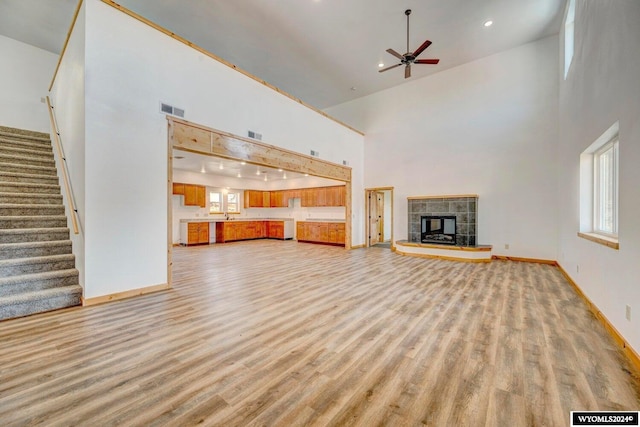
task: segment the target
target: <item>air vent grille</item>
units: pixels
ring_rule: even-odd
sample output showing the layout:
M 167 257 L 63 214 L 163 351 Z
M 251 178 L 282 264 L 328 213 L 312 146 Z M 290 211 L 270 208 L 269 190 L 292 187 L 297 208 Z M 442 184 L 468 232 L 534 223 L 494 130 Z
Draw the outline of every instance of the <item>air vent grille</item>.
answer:
M 320 155 L 320 153 L 319 152 L 314 150 L 310 150 L 310 155 L 314 157 L 319 157 Z
M 165 103 L 160 102 L 160 112 L 162 113 L 174 115 L 179 117 L 184 118 L 185 114 L 185 110 Z
M 262 134 L 249 130 L 248 132 L 248 136 L 251 138 L 258 140 L 262 140 Z

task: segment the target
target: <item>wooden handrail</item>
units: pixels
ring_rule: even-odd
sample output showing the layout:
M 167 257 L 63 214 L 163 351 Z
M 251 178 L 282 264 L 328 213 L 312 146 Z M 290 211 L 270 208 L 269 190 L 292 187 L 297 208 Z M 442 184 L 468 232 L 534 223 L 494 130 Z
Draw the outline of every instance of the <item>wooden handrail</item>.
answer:
M 46 98 L 51 124 L 56 142 L 57 149 L 62 169 L 62 174 L 64 182 L 67 202 L 71 215 L 71 217 L 74 234 L 79 234 L 78 223 L 76 218 L 77 214 L 69 181 L 66 159 L 63 152 L 58 129 L 57 126 L 49 96 L 46 97 Z

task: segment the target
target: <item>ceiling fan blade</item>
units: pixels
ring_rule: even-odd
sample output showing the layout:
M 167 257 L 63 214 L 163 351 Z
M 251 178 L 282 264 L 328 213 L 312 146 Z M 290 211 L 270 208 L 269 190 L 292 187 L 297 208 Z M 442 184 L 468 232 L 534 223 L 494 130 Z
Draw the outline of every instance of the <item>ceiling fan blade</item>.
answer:
M 411 68 L 410 64 L 407 64 L 405 67 L 405 79 L 411 77 Z
M 415 57 L 419 56 L 422 52 L 432 44 L 432 42 L 428 40 L 426 40 L 413 54 L 414 58 Z
M 398 67 L 402 65 L 402 63 L 398 64 L 395 65 L 391 66 L 390 66 L 386 68 L 379 70 L 380 73 L 383 72 L 387 71 L 394 68 Z
M 419 64 L 437 64 L 439 63 L 439 59 L 424 59 L 422 60 L 415 60 L 414 63 Z
M 385 51 L 391 54 L 401 60 L 405 59 L 404 58 L 403 56 L 393 49 L 388 49 Z

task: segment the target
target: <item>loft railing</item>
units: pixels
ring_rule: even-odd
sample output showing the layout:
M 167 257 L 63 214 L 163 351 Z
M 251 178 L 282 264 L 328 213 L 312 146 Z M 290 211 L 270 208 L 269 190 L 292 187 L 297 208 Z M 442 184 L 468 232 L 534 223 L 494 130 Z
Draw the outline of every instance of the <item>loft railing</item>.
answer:
M 50 121 L 52 126 L 57 149 L 58 155 L 61 160 L 60 162 L 62 170 L 62 174 L 65 188 L 67 204 L 69 209 L 74 234 L 79 234 L 78 222 L 77 217 L 78 213 L 75 204 L 73 193 L 71 188 L 67 165 L 66 160 L 60 139 L 60 135 L 54 113 L 49 96 L 47 96 L 46 100 L 49 112 Z

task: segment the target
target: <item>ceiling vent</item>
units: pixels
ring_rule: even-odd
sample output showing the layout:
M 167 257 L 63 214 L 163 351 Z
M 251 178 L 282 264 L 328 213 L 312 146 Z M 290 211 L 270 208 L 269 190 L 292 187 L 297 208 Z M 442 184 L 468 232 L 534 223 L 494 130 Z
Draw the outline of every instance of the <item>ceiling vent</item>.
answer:
M 185 112 L 185 110 L 171 105 L 160 102 L 160 112 L 163 113 L 173 115 L 179 117 L 184 118 Z
M 258 140 L 262 140 L 262 134 L 249 130 L 248 132 L 248 136 L 251 138 Z
M 319 152 L 314 150 L 310 150 L 310 155 L 314 157 L 319 157 L 320 153 Z
M 344 166 L 348 166 L 349 164 L 350 163 L 346 160 L 342 160 L 344 161 L 342 162 Z

